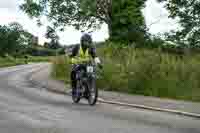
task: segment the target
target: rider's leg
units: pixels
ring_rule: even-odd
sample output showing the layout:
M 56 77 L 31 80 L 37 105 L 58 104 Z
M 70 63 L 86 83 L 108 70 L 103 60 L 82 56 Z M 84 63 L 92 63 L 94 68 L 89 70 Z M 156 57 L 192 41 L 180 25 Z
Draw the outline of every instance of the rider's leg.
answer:
M 73 91 L 76 87 L 76 71 L 72 69 L 71 74 L 71 87 Z
M 72 89 L 76 88 L 76 73 L 79 69 L 80 71 L 80 66 L 79 65 L 75 65 L 72 67 L 71 76 L 71 85 Z

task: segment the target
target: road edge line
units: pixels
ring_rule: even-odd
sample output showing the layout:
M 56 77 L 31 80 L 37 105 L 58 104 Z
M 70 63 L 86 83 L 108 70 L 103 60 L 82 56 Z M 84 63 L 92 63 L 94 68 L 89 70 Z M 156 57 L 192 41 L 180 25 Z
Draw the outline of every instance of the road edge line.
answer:
M 132 104 L 126 103 L 115 101 L 113 101 L 105 100 L 101 98 L 97 100 L 102 103 L 117 105 L 124 106 L 126 106 L 136 108 L 149 110 L 163 112 L 171 113 L 179 115 L 187 116 L 195 118 L 200 118 L 200 114 L 187 112 L 178 110 L 174 110 L 161 108 L 154 107 L 138 104 Z

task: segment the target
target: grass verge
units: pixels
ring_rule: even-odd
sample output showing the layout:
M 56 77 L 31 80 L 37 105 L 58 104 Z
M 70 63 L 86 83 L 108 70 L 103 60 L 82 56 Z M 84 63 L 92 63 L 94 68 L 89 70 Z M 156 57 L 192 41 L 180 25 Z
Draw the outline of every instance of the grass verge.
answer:
M 105 47 L 100 48 L 97 50 L 100 57 L 102 57 L 104 64 L 104 69 L 100 79 L 97 82 L 97 86 L 102 89 L 109 91 L 114 91 L 123 92 L 131 94 L 135 94 L 175 99 L 194 101 L 200 101 L 200 61 L 200 55 L 186 56 L 180 56 L 172 54 L 162 53 L 159 49 L 155 50 L 140 49 L 136 49 L 128 47 L 113 47 L 113 45 L 108 45 L 105 49 Z M 68 84 L 70 80 L 69 78 L 70 72 L 70 66 L 68 62 L 70 60 L 66 57 L 57 57 L 53 62 L 52 76 L 57 79 L 65 81 Z
M 26 59 L 22 58 L 16 58 L 16 59 L 10 56 L 9 56 L 2 58 L 1 56 L 0 59 L 0 67 L 4 67 L 13 66 L 17 65 L 26 64 Z M 31 56 L 28 58 L 28 62 L 50 62 L 53 57 L 39 57 L 41 56 L 35 57 Z

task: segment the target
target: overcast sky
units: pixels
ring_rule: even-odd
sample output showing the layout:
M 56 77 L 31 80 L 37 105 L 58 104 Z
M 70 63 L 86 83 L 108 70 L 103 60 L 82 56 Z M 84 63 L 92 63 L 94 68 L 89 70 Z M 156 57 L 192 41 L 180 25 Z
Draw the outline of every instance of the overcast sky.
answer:
M 46 40 L 44 36 L 46 31 L 46 26 L 38 27 L 35 21 L 26 16 L 23 12 L 19 10 L 18 5 L 24 0 L 0 0 L 0 25 L 4 25 L 14 21 L 16 21 L 23 25 L 24 28 L 36 36 L 38 36 L 41 44 Z M 157 3 L 156 0 L 148 0 L 146 4 L 146 8 L 143 11 L 145 18 L 147 26 L 150 28 L 150 32 L 154 34 L 163 33 L 169 31 L 178 27 L 175 20 L 172 20 L 167 17 L 168 16 L 168 12 L 163 8 L 163 4 Z M 79 43 L 79 39 L 82 34 L 80 31 L 76 31 L 74 28 L 70 27 L 66 27 L 66 28 L 65 32 L 59 33 L 61 43 L 64 44 L 70 44 Z M 95 41 L 102 41 L 108 38 L 108 33 L 107 26 L 103 25 L 101 29 L 92 33 L 92 36 Z M 45 24 L 44 25 L 48 22 L 44 19 L 41 21 Z M 156 23 L 152 25 L 151 26 L 152 23 Z

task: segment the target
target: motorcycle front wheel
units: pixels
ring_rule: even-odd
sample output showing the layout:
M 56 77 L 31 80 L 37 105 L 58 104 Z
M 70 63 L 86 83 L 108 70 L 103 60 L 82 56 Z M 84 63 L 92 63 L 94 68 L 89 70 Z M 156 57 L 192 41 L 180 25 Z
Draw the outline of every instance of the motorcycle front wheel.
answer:
M 98 97 L 98 89 L 96 87 L 96 83 L 95 79 L 91 79 L 89 85 L 88 84 L 89 94 L 88 101 L 89 105 L 93 106 L 94 105 L 96 104 Z
M 80 82 L 78 81 L 77 80 L 76 88 L 72 89 L 72 99 L 74 103 L 79 103 L 79 102 L 81 98 L 80 86 Z

